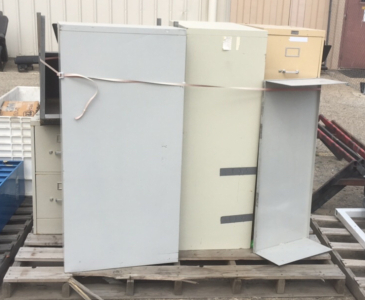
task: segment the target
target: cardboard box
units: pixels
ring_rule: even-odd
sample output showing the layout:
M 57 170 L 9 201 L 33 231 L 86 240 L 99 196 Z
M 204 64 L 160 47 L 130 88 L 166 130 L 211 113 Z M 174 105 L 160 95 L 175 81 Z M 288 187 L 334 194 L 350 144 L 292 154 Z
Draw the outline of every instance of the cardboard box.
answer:
M 34 116 L 39 109 L 39 102 L 37 101 L 4 101 L 1 107 L 0 116 L 26 116 L 30 117 Z

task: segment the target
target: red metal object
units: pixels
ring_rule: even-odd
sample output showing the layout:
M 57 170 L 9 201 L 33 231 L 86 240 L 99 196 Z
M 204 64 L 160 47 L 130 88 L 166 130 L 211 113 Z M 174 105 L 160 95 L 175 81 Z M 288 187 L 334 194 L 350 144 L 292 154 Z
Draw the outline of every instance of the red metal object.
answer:
M 320 115 L 319 118 L 334 135 L 345 144 L 355 152 L 365 159 L 365 150 L 363 149 L 358 145 L 349 137 L 344 133 L 335 125 L 330 121 L 327 119 L 322 115 Z
M 365 145 L 360 141 L 353 135 L 346 130 L 334 120 L 330 121 L 336 126 L 344 133 L 349 137 L 360 147 L 364 150 L 365 150 Z
M 365 179 L 357 178 L 346 178 L 342 179 L 339 179 L 335 184 L 335 185 L 352 186 L 365 186 Z
M 317 131 L 317 137 L 335 154 L 338 159 L 344 158 L 346 161 L 350 162 L 357 159 L 354 158 L 340 147 L 337 143 L 327 136 L 322 130 L 318 128 Z

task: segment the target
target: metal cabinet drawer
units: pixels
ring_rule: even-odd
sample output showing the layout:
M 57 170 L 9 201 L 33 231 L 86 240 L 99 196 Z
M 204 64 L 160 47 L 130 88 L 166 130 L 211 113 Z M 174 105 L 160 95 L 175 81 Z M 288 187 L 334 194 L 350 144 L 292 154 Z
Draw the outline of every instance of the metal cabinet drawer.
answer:
M 62 205 L 63 201 L 62 196 L 62 178 L 61 174 L 48 174 L 46 175 L 36 175 L 36 193 L 37 219 L 42 218 L 62 218 Z
M 55 219 L 37 219 L 36 225 L 34 229 L 34 233 L 37 234 L 62 234 L 63 232 L 63 219 L 59 218 Z
M 308 78 L 315 78 L 320 77 L 322 55 L 324 39 L 319 37 L 299 37 L 277 36 L 273 35 L 268 37 L 268 44 L 266 62 L 265 79 L 285 79 Z
M 36 172 L 62 172 L 61 147 L 61 143 L 60 126 L 35 126 L 34 130 L 35 150 L 35 162 Z

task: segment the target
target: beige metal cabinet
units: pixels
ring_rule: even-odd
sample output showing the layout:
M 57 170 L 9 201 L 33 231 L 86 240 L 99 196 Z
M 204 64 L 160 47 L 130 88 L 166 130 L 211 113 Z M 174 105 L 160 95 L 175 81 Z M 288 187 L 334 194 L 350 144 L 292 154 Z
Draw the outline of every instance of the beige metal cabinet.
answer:
M 254 200 L 262 91 L 249 91 L 196 87 L 185 88 L 183 153 L 180 232 L 180 250 L 215 249 L 229 249 L 250 248 L 251 240 L 253 205 Z M 243 87 L 262 88 L 264 76 L 267 35 L 265 31 L 231 23 L 181 22 L 179 26 L 187 29 L 186 83 L 191 84 L 215 85 L 229 87 Z
M 320 78 L 322 57 L 325 35 L 325 31 L 321 30 L 296 27 L 268 25 L 255 25 L 250 26 L 268 31 L 268 37 L 267 52 L 265 74 L 265 79 L 285 79 L 308 78 Z
M 36 142 L 35 140 L 36 146 L 41 145 L 35 153 L 36 157 L 35 158 L 36 168 L 38 172 L 61 172 L 61 163 L 62 165 L 61 156 L 61 145 L 60 126 L 56 125 L 49 125 L 45 126 L 34 126 Z
M 40 175 L 36 175 L 37 204 L 37 218 L 62 218 L 62 179 L 61 174 L 44 174 Z
M 56 125 L 40 126 L 39 117 L 37 114 L 31 121 L 32 158 L 33 170 L 33 201 L 34 223 L 34 234 L 59 234 L 63 233 L 63 227 L 62 206 L 63 202 L 62 193 L 62 177 L 61 146 L 60 126 Z

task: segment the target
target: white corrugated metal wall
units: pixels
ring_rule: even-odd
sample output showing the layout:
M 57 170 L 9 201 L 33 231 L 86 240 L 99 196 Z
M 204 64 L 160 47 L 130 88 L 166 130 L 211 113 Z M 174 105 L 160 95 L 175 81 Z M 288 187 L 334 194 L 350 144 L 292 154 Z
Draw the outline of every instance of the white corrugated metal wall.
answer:
M 197 20 L 206 21 L 208 18 L 208 0 L 0 0 L 0 9 L 9 19 L 9 25 L 7 35 L 7 44 L 10 57 L 14 57 L 18 55 L 37 55 L 36 13 L 41 12 L 46 18 L 47 29 L 46 30 L 46 45 L 47 51 L 57 51 L 57 44 L 50 24 L 61 21 L 80 22 L 89 22 L 123 24 L 132 24 L 155 25 L 157 17 L 162 19 L 162 25 L 168 25 L 169 20 Z M 218 0 L 217 15 L 217 21 L 229 21 L 230 15 L 230 0 Z

